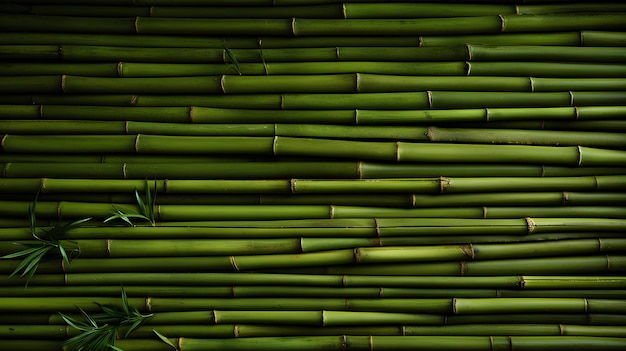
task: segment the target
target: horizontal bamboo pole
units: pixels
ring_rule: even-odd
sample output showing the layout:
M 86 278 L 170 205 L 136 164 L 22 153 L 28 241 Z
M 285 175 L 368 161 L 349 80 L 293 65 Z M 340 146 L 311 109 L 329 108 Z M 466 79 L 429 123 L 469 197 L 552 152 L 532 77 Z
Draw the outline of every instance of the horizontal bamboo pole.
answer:
M 427 178 L 371 179 L 355 179 L 345 180 L 335 179 L 245 180 L 155 180 L 149 182 L 149 187 L 163 194 L 318 194 L 382 193 L 430 194 L 439 193 L 490 193 L 524 191 L 544 192 L 554 192 L 569 191 L 596 191 L 603 192 L 612 191 L 618 196 L 614 191 L 626 188 L 626 180 L 618 175 L 565 177 L 449 177 Z M 93 193 L 114 192 L 118 193 L 138 191 L 145 192 L 147 182 L 138 180 L 106 179 L 89 180 L 84 179 L 34 178 L 1 178 L 0 187 L 5 193 L 33 193 L 39 191 L 43 194 L 54 193 Z M 562 203 L 577 202 L 577 197 L 584 199 L 585 194 L 574 193 L 562 194 L 557 195 Z M 594 193 L 593 196 L 606 196 L 610 194 Z
M 512 45 L 492 46 L 470 45 L 468 46 L 471 61 L 553 61 L 566 62 L 624 62 L 623 56 L 626 51 L 622 48 L 598 47 L 545 46 L 518 46 Z M 539 17 L 534 17 L 533 20 L 543 20 Z M 559 17 L 552 17 L 552 21 L 557 20 Z M 544 20 L 551 16 L 545 16 Z
M 527 62 L 522 61 L 518 62 L 468 62 L 468 75 L 481 76 L 510 76 L 533 77 L 570 78 L 576 77 L 588 79 L 582 79 L 581 87 L 577 87 L 570 85 L 568 89 L 561 85 L 561 90 L 588 90 L 589 82 L 593 81 L 588 78 L 601 77 L 623 77 L 625 73 L 621 64 L 613 64 L 599 63 L 595 64 L 583 63 L 579 63 Z M 547 91 L 538 84 L 533 86 L 534 91 Z M 606 90 L 618 90 L 609 88 L 611 85 L 604 85 Z M 616 84 L 618 86 L 624 82 Z M 606 83 L 611 82 L 607 79 Z
M 188 351 L 211 349 L 225 349 L 241 351 L 254 350 L 276 350 L 276 345 L 280 343 L 281 349 L 320 350 L 341 350 L 346 343 L 356 350 L 407 350 L 413 348 L 417 345 L 425 349 L 440 350 L 466 350 L 470 348 L 474 350 L 490 350 L 496 347 L 505 350 L 537 350 L 547 347 L 556 349 L 561 348 L 567 348 L 573 350 L 619 350 L 626 344 L 622 338 L 608 337 L 600 338 L 580 336 L 516 336 L 512 337 L 460 336 L 345 336 L 319 336 L 317 337 L 281 337 L 226 339 L 202 339 L 180 338 L 179 343 L 181 350 Z M 119 342 L 121 347 L 133 351 L 132 340 Z
M 326 274 L 380 275 L 384 274 L 397 275 L 447 275 L 451 276 L 460 275 L 485 275 L 489 276 L 507 274 L 537 275 L 576 274 L 622 273 L 626 270 L 624 256 L 577 256 L 573 257 L 561 257 L 495 260 L 466 262 L 447 262 L 407 264 L 391 264 L 371 266 L 330 266 L 323 270 Z M 289 272 L 296 273 L 304 272 L 307 270 L 292 270 Z
M 15 104 L 20 98 L 23 104 L 66 105 L 89 105 L 155 107 L 187 107 L 192 106 L 216 108 L 310 110 L 352 110 L 356 109 L 387 110 L 463 109 L 496 108 L 525 108 L 609 106 L 621 106 L 624 99 L 624 93 L 619 91 L 585 91 L 530 93 L 526 92 L 467 92 L 435 91 L 431 92 L 432 104 L 429 104 L 428 92 L 418 92 L 339 94 L 248 94 L 245 100 L 241 100 L 240 96 L 228 94 L 220 95 L 127 95 L 120 94 L 84 95 L 15 95 L 21 93 L 11 90 L 14 94 L 7 97 L 5 104 Z M 57 78 L 53 76 L 45 82 L 50 86 L 39 86 L 42 82 L 38 78 L 32 81 L 32 77 L 22 77 L 23 82 L 30 84 L 30 88 L 21 94 L 31 94 L 39 89 L 45 88 L 50 90 L 59 85 Z
M 53 135 L 41 136 L 36 139 L 20 135 L 5 135 L 2 139 L 2 150 L 7 153 L 77 153 L 81 154 L 94 153 L 177 153 L 211 155 L 241 155 L 347 158 L 382 161 L 417 162 L 526 163 L 553 164 L 571 166 L 626 166 L 626 154 L 621 151 L 591 148 L 578 146 L 562 147 L 511 145 L 438 144 L 398 142 L 369 142 L 286 137 L 211 137 L 189 136 L 181 137 L 138 134 L 119 136 L 73 136 Z M 75 143 L 81 143 L 82 147 L 78 150 L 74 147 Z M 230 145 L 230 149 L 224 150 L 224 145 Z
M 90 120 L 128 122 L 131 128 L 137 122 L 215 124 L 268 124 L 272 123 L 299 124 L 364 124 L 400 124 L 404 126 L 412 124 L 426 124 L 454 122 L 491 122 L 540 120 L 544 121 L 577 120 L 618 120 L 625 110 L 624 106 L 606 106 L 535 108 L 506 108 L 427 110 L 402 110 L 392 111 L 370 110 L 329 110 L 323 111 L 295 110 L 257 110 L 196 107 L 126 107 L 100 106 L 96 109 L 90 106 L 46 105 L 1 105 L 0 110 L 0 117 L 4 120 L 45 120 L 80 120 L 84 122 Z M 195 124 L 193 128 L 204 128 Z M 158 113 L 159 119 L 154 118 Z
M 465 76 L 465 64 L 449 63 L 364 63 L 338 62 L 340 63 L 282 64 L 266 64 L 269 76 L 251 75 L 242 76 L 225 74 L 227 69 L 215 75 L 184 77 L 180 76 L 215 73 L 211 71 L 189 71 L 189 65 L 158 67 L 157 71 L 135 74 L 126 70 L 124 79 L 105 77 L 88 77 L 72 75 L 63 75 L 57 78 L 45 75 L 6 76 L 0 77 L 0 91 L 26 93 L 77 93 L 103 94 L 120 93 L 153 94 L 222 94 L 312 93 L 386 93 L 434 90 L 438 93 L 444 91 L 464 91 L 479 92 L 483 91 L 542 92 L 579 90 L 586 91 L 604 90 L 617 92 L 625 89 L 624 78 L 588 78 L 576 80 L 559 78 L 491 77 Z M 626 75 L 617 70 L 602 66 L 611 72 L 607 77 L 621 77 Z M 163 77 L 156 72 L 167 70 L 171 76 Z M 453 74 L 459 77 L 440 77 Z M 182 73 L 176 70 L 183 67 Z M 513 100 L 516 95 L 509 95 Z
M 427 36 L 418 37 L 404 36 L 377 36 L 368 38 L 356 36 L 327 36 L 291 38 L 281 37 L 261 37 L 262 48 L 291 48 L 304 47 L 315 48 L 344 46 L 357 47 L 375 46 L 380 47 L 414 47 L 420 45 L 424 47 L 437 46 L 463 46 L 469 43 L 480 45 L 504 45 L 597 46 L 623 46 L 625 38 L 623 33 L 616 31 L 604 31 L 585 30 L 578 32 L 506 33 L 490 35 L 477 35 Z M 220 48 L 224 46 L 231 48 L 258 48 L 259 44 L 258 38 L 243 37 L 204 37 L 163 35 L 137 36 L 106 34 L 95 36 L 89 34 L 71 33 L 42 33 L 0 33 L 0 43 L 5 45 L 78 45 L 116 46 L 137 47 L 170 47 L 187 48 L 191 47 Z
M 463 17 L 513 14 L 517 13 L 512 5 L 480 4 L 459 4 L 451 8 L 442 4 L 430 3 L 409 3 L 391 4 L 371 3 L 344 3 L 345 18 L 352 19 L 360 18 L 365 19 L 396 18 L 426 18 L 449 17 Z

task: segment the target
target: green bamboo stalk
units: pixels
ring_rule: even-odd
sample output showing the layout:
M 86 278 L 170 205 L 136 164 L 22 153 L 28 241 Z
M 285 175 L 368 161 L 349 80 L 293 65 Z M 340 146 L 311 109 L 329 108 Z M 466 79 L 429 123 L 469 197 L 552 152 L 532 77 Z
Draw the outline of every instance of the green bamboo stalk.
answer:
M 190 36 L 185 37 L 181 36 L 162 35 L 140 36 L 135 35 L 131 36 L 120 34 L 103 34 L 96 36 L 88 34 L 76 33 L 59 33 L 42 32 L 38 33 L 0 33 L 0 42 L 4 45 L 82 45 L 105 46 L 144 47 L 177 47 L 182 48 L 199 47 L 220 48 L 224 45 L 231 48 L 257 48 L 259 39 L 253 38 L 237 37 L 233 38 L 205 37 L 201 38 Z
M 588 37 L 594 38 L 601 32 L 591 31 L 583 31 L 579 32 L 558 32 L 552 33 L 548 32 L 536 33 L 505 33 L 488 35 L 451 35 L 447 36 L 443 35 L 432 36 L 428 35 L 420 37 L 420 46 L 425 47 L 438 46 L 443 47 L 456 45 L 461 46 L 468 43 L 476 45 L 515 45 L 519 46 L 526 45 L 536 45 L 577 46 L 581 45 L 581 33 Z M 607 46 L 604 41 L 596 40 L 594 45 L 594 41 L 590 39 L 584 43 L 590 46 Z M 613 32 L 613 35 L 620 36 L 619 32 Z
M 63 326 L 41 325 L 12 325 L 6 326 L 2 325 L 0 328 L 0 336 L 3 340 L 10 339 L 21 339 L 25 340 L 32 339 L 65 339 L 68 337 L 67 332 L 67 328 Z
M 170 17 L 193 18 L 199 17 L 206 18 L 288 18 L 296 17 L 313 18 L 344 18 L 341 4 L 327 4 L 329 5 L 279 6 L 281 7 L 261 6 L 239 7 L 192 7 L 152 6 L 150 15 L 153 17 Z
M 554 4 L 532 5 L 517 5 L 517 14 L 524 15 L 554 14 L 561 13 L 573 13 L 577 12 L 588 13 L 625 12 L 626 8 L 623 4 L 616 4 L 616 6 L 608 6 L 608 3 L 567 3 L 563 4 Z
M 561 335 L 559 325 L 549 324 L 506 324 L 502 325 L 496 324 L 471 324 L 467 325 L 428 326 L 404 326 L 405 336 L 432 335 L 438 335 L 459 336 L 463 335 L 470 336 L 476 335 L 501 336 L 513 336 L 521 335 L 536 336 Z
M 533 77 L 555 77 L 560 78 L 583 77 L 587 78 L 602 77 L 622 77 L 626 74 L 621 64 L 564 63 L 542 62 L 479 62 L 468 62 L 468 75 L 481 76 L 510 76 Z M 579 87 L 573 86 L 569 89 L 562 90 L 591 90 L 583 88 L 589 85 L 587 83 Z M 609 88 L 606 84 L 605 89 L 610 90 L 618 90 Z M 585 82 L 591 81 L 588 79 L 582 81 Z M 536 89 L 541 87 L 532 86 Z M 546 90 L 534 90 L 537 91 L 544 91 Z
M 460 4 L 453 7 L 446 6 L 442 4 L 422 4 L 418 3 L 400 4 L 390 4 L 386 6 L 382 4 L 370 3 L 348 3 L 344 5 L 345 18 L 352 19 L 360 18 L 369 19 L 392 18 L 421 18 L 444 17 L 459 17 L 482 16 L 508 14 L 515 14 L 515 8 L 510 5 L 469 4 Z
M 87 312 L 100 312 L 99 306 L 95 303 L 93 297 L 78 297 L 66 298 L 62 297 L 52 298 L 46 298 L 32 297 L 26 298 L 4 297 L 0 302 L 0 310 L 4 312 L 15 313 L 31 313 L 29 312 L 39 313 L 43 312 L 50 313 L 55 313 L 59 311 L 64 312 L 74 312 L 76 307 L 80 307 Z M 128 298 L 129 304 L 141 310 L 145 310 L 145 299 L 139 298 Z M 114 305 L 119 304 L 119 298 L 97 297 L 96 300 L 101 304 L 109 304 Z
M 3 341 L 3 346 L 12 349 L 18 349 L 26 351 L 49 350 L 59 350 L 59 340 L 38 340 L 28 339 L 24 340 L 16 339 L 7 339 Z
M 616 337 L 620 337 L 620 335 L 623 335 L 624 327 L 618 326 L 589 326 L 567 325 L 563 325 L 561 333 L 562 335 L 583 336 L 593 336 Z
M 136 32 L 133 18 L 94 18 L 63 16 L 39 16 L 10 14 L 12 15 L 4 14 L 0 16 L 1 30 L 11 32 L 44 32 L 48 31 L 72 33 L 88 33 L 131 34 Z
M 397 76 L 385 75 L 357 74 L 358 80 L 358 92 L 363 93 L 384 93 L 389 92 L 433 90 L 444 91 L 512 91 L 523 92 L 531 90 L 530 80 L 528 78 L 506 77 L 469 77 L 421 76 Z M 608 90 L 609 85 L 604 81 L 598 84 L 599 88 L 603 88 Z M 561 85 L 566 87 L 569 81 L 563 82 L 560 80 L 554 83 L 562 83 Z M 437 74 L 437 71 L 429 73 L 425 71 L 423 74 Z M 619 83 L 614 85 L 619 88 Z
M 441 192 L 448 193 L 464 193 L 468 192 L 477 193 L 485 193 L 492 192 L 496 189 L 512 191 L 540 191 L 544 192 L 558 190 L 566 191 L 587 190 L 616 190 L 622 188 L 625 184 L 621 176 L 598 176 L 597 184 L 594 177 L 509 177 L 505 178 L 485 177 L 448 177 L 441 179 L 442 185 Z
M 588 312 L 595 313 L 607 313 L 610 308 L 619 308 L 621 300 L 586 299 L 564 298 L 557 299 L 555 298 L 490 298 L 478 299 L 454 298 L 454 314 L 479 314 L 502 313 L 584 313 Z
M 239 337 L 257 337 L 280 336 L 311 336 L 315 335 L 320 336 L 345 335 L 401 335 L 401 328 L 393 326 L 384 327 L 376 326 L 368 327 L 370 326 L 361 327 L 357 326 L 343 327 L 335 327 L 313 328 L 306 326 L 291 326 L 255 325 L 237 324 L 237 329 Z
M 447 324 L 451 325 L 468 324 L 536 324 L 536 321 L 540 320 L 545 324 L 560 324 L 583 325 L 595 325 L 599 326 L 614 325 L 623 325 L 624 318 L 618 315 L 596 314 L 542 314 L 524 313 L 522 314 L 499 314 L 477 315 L 460 315 L 448 316 L 447 320 Z
M 599 14 L 592 16 L 583 13 L 581 14 L 566 14 L 562 15 L 558 14 L 525 16 L 507 15 L 502 15 L 502 32 L 546 32 L 576 30 L 619 30 L 625 28 L 622 20 L 623 15 L 618 13 L 612 14 Z
M 152 34 L 183 35 L 219 35 L 242 36 L 250 35 L 259 36 L 292 36 L 292 29 L 291 20 L 287 19 L 229 19 L 219 18 L 208 21 L 202 19 L 190 18 L 179 19 L 175 18 L 139 17 L 136 20 L 136 33 L 154 35 Z
M 505 290 L 498 290 L 498 297 L 505 297 L 514 298 L 518 297 L 533 298 L 560 297 L 573 298 L 589 298 L 612 299 L 618 299 L 624 296 L 624 290 L 577 290 L 566 289 L 562 290 L 534 290 L 536 291 L 528 290 L 523 291 Z
M 118 297 L 120 293 L 120 286 L 57 286 L 53 288 L 42 286 L 33 286 L 26 289 L 16 286 L 4 286 L 1 290 L 1 296 L 25 297 L 30 296 L 36 297 L 73 296 L 85 297 L 96 296 Z M 125 292 L 131 297 L 135 296 L 184 297 L 229 297 L 233 296 L 233 287 L 184 287 L 162 286 L 124 286 Z M 347 290 L 349 295 L 352 289 L 356 295 L 360 290 L 369 289 L 379 291 L 375 288 L 356 288 Z M 273 290 L 276 292 L 286 287 L 277 287 Z M 20 322 L 20 324 L 36 324 L 40 322 L 32 323 Z M 304 288 L 294 288 L 297 294 L 299 289 L 304 290 Z M 331 296 L 332 292 L 325 294 Z M 257 296 L 265 296 L 259 293 Z M 340 290 L 337 287 L 333 290 Z M 303 291 L 303 296 L 307 296 Z M 310 286 L 305 289 L 311 289 Z
M 542 274 L 546 275 L 569 274 L 580 274 L 619 273 L 625 270 L 623 256 L 576 256 L 574 257 L 562 257 L 511 259 L 465 262 L 447 262 L 406 264 L 390 264 L 371 266 L 328 266 L 325 271 L 329 274 L 390 275 L 445 275 L 449 276 L 468 275 L 472 276 L 479 275 L 490 275 L 488 276 L 515 274 Z
M 65 16 L 88 17 L 123 17 L 146 16 L 150 16 L 150 8 L 145 6 L 141 7 L 119 6 L 103 6 L 99 5 L 93 6 L 84 6 L 68 5 L 62 6 L 38 5 L 34 5 L 28 7 L 30 13 L 34 15 L 47 16 Z
M 624 50 L 607 47 L 582 47 L 560 46 L 492 46 L 468 45 L 471 61 L 551 61 L 570 62 L 623 62 Z M 536 19 L 540 17 L 531 16 Z M 556 17 L 550 20 L 555 21 Z M 587 16 L 591 18 L 596 16 Z M 542 17 L 545 19 L 549 17 Z
M 256 75 L 266 75 L 267 73 L 263 64 L 251 63 L 239 63 L 239 73 L 233 66 L 225 64 L 204 64 L 187 63 L 183 64 L 177 63 L 147 63 L 121 62 L 117 64 L 117 73 L 120 77 L 135 78 L 164 77 L 204 76 L 210 76 L 228 74 L 236 74 L 240 73 L 245 76 Z
M 0 75 L 5 76 L 20 76 L 57 75 L 66 74 L 82 76 L 111 77 L 118 77 L 117 64 L 101 63 L 51 63 L 47 63 L 44 65 L 38 63 L 9 62 L 0 67 Z
M 582 205 L 605 205 L 609 204 L 616 205 L 623 203 L 626 199 L 626 194 L 622 193 L 593 193 L 571 192 L 535 192 L 511 193 L 504 192 L 500 193 L 482 194 L 478 196 L 467 194 L 428 195 L 416 194 L 412 194 L 413 207 L 434 207 L 457 206 L 509 206 L 513 205 L 536 206 L 541 206 Z
M 462 76 L 466 75 L 466 64 L 462 62 L 376 62 L 353 61 L 343 61 L 339 62 L 301 62 L 267 63 L 267 74 L 272 75 L 283 75 L 306 74 L 306 75 L 319 74 L 363 73 L 368 74 L 393 75 L 431 75 L 454 76 Z
M 399 142 L 395 144 L 380 142 L 367 142 L 311 139 L 284 137 L 276 137 L 274 141 L 274 154 L 278 156 L 339 157 L 347 157 L 370 160 L 410 162 L 463 162 L 478 163 L 487 162 L 506 163 L 513 162 L 568 165 L 573 166 L 596 166 L 623 165 L 626 159 L 621 151 L 588 148 L 584 147 L 555 147 L 512 145 L 496 145 L 448 144 L 441 143 L 433 144 Z
M 549 131 L 512 130 L 500 129 L 496 130 L 480 129 L 456 128 L 447 128 L 429 127 L 427 132 L 428 140 L 436 142 L 473 143 L 494 144 L 518 144 L 541 145 L 581 145 L 594 147 L 619 148 L 626 146 L 626 136 L 618 133 L 569 132 Z M 602 140 L 605 142 L 596 142 L 596 140 Z
M 623 44 L 626 40 L 626 38 L 622 32 L 595 31 L 581 31 L 581 44 L 587 46 L 623 46 Z
M 334 50 L 334 55 L 332 59 L 328 58 L 327 62 L 337 60 L 344 61 L 400 62 L 404 61 L 408 62 L 425 61 L 437 62 L 438 61 L 467 61 L 469 58 L 467 49 L 464 45 L 460 45 L 441 47 L 374 47 L 371 44 L 366 47 L 339 47 Z M 349 4 L 350 6 L 355 5 L 365 5 L 363 4 Z

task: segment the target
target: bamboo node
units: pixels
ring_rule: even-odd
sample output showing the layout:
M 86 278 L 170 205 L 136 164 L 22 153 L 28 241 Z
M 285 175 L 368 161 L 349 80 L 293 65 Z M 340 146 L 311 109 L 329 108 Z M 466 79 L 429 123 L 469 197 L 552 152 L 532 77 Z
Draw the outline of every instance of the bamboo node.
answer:
M 45 188 L 45 186 L 46 178 L 41 178 L 40 181 L 39 187 L 39 191 L 44 192 Z
M 109 257 L 111 257 L 111 244 L 112 240 L 111 239 L 107 239 L 105 244 L 106 254 Z
M 126 167 L 127 169 L 127 164 L 125 161 L 122 165 L 122 169 L 123 179 L 127 179 L 127 174 Z
M 231 295 L 233 298 L 236 297 L 236 286 L 233 285 L 231 288 Z
M 559 324 L 559 334 L 562 336 L 566 335 L 566 332 L 563 324 Z
M 348 283 L 347 285 L 347 277 L 346 275 L 342 275 L 341 283 L 343 288 L 347 287 Z
M 39 105 L 38 112 L 40 120 L 41 119 L 43 119 L 43 105 Z
M 468 56 L 468 61 L 472 61 L 472 48 L 471 44 L 468 43 L 465 45 L 468 52 L 467 58 Z
M 134 149 L 135 153 L 139 153 L 139 142 L 141 134 L 137 134 L 135 138 L 134 147 Z
M 360 248 L 355 248 L 354 250 L 353 248 L 354 259 L 356 263 L 361 263 L 361 255 Z
M 158 218 L 156 219 L 161 220 L 162 216 L 162 210 L 161 205 L 158 205 L 157 208 L 157 214 Z
M 440 177 L 439 179 L 440 193 L 444 193 L 450 186 L 451 181 L 450 178 L 444 177 Z
M 341 338 L 342 338 L 341 345 L 341 349 L 343 350 L 347 350 L 348 346 L 347 337 L 346 335 L 342 335 Z
M 330 219 L 334 219 L 335 211 L 335 206 L 333 205 L 329 205 L 329 217 Z
M 489 108 L 485 108 L 485 118 L 486 122 L 489 122 L 490 120 L 490 110 Z
M 232 266 L 235 271 L 239 271 L 239 267 L 237 265 L 236 261 L 235 256 L 231 256 L 230 255 L 229 260 Z
M 572 91 L 568 91 L 570 98 L 570 106 L 574 106 L 574 95 Z
M 490 349 L 491 351 L 495 351 L 494 339 L 493 336 L 489 336 L 490 344 Z
M 375 229 L 375 233 L 378 238 L 381 238 L 381 234 L 379 222 L 377 218 L 374 218 Z
M 60 201 L 58 202 L 57 203 L 57 215 L 60 220 L 62 218 L 61 213 L 61 206 L 62 202 Z
M 599 188 L 598 176 L 594 175 L 593 177 L 594 181 L 594 189 L 596 190 L 600 189 Z
M 61 92 L 64 93 L 65 93 L 66 76 L 64 73 L 62 76 L 61 74 L 60 84 Z
M 189 118 L 191 124 L 195 123 L 195 108 L 194 106 L 190 106 L 189 109 Z
M 286 95 L 282 94 L 280 96 L 280 109 L 283 110 L 285 109 L 285 96 Z
M 464 255 L 472 259 L 473 261 L 475 258 L 475 251 L 472 244 L 470 242 L 470 244 L 463 246 L 462 245 L 460 249 L 463 254 Z
M 457 298 L 452 298 L 452 314 L 456 314 L 457 312 L 457 305 L 456 307 L 457 302 Z
M 291 194 L 295 194 L 297 189 L 297 180 L 295 179 L 290 179 L 290 190 Z
M 488 208 L 485 206 L 482 207 L 483 211 L 483 219 L 487 219 L 488 217 Z
M 149 9 L 149 17 L 153 17 L 154 6 L 150 6 Z
M 5 163 L 3 166 L 3 171 L 2 169 L 3 177 L 7 177 L 8 170 L 9 166 L 11 163 Z
M 579 109 L 576 105 L 574 108 L 574 119 L 577 120 L 578 120 L 580 116 Z
M 363 163 L 362 161 L 358 161 L 357 164 L 357 179 L 363 179 L 363 172 L 362 167 L 363 169 Z
M 530 92 L 535 92 L 535 82 L 533 78 L 531 77 L 529 77 Z
M 385 288 L 381 287 L 379 289 L 379 298 L 383 298 L 384 296 L 384 289 Z
M 526 282 L 524 276 L 521 275 L 517 278 L 519 278 L 518 284 L 517 284 L 520 289 L 524 289 L 526 285 Z
M 136 106 L 138 101 L 138 97 L 137 95 L 133 95 L 131 98 L 130 102 L 130 106 Z
M 305 252 L 304 249 L 304 238 L 302 237 L 300 237 L 298 241 L 299 245 L 300 253 L 304 253 Z
M 545 177 L 546 171 L 545 165 L 541 165 L 541 175 L 540 175 L 541 177 Z
M 584 312 L 587 313 L 589 312 L 589 303 L 588 298 L 583 298 L 584 304 Z
M 459 264 L 460 272 L 460 276 L 465 276 L 466 270 L 466 262 L 464 261 L 460 261 Z
M 402 325 L 401 327 L 400 325 L 400 332 L 401 336 L 406 336 L 406 326 Z
M 235 323 L 233 330 L 233 334 L 235 338 L 241 337 L 239 335 L 239 326 L 236 324 Z
M 123 76 L 123 62 L 119 62 L 116 67 L 116 72 L 118 76 L 118 77 L 122 78 Z
M 339 47 L 335 47 L 336 59 L 337 61 L 341 61 L 340 49 Z
M 578 167 L 580 167 L 581 166 L 583 162 L 583 157 L 582 148 L 579 144 L 577 147 L 578 157 Z
M 562 204 L 565 205 L 569 203 L 569 192 L 565 191 L 561 194 L 563 195 L 563 199 Z
M 360 91 L 361 78 L 359 73 L 355 73 L 355 93 L 359 93 Z
M 506 28 L 506 18 L 502 15 L 498 15 L 499 19 L 500 17 L 501 25 L 501 32 L 505 32 Z
M 427 97 L 428 101 L 429 109 L 433 109 L 433 102 L 432 91 L 427 91 Z
M 345 311 L 349 311 L 349 298 L 345 298 L 344 306 L 345 310 Z
M 342 14 L 344 19 L 347 19 L 348 18 L 347 14 L 347 10 L 346 5 L 344 2 L 342 5 Z
M 222 93 L 226 93 L 225 85 L 226 75 L 221 75 L 220 80 L 220 87 L 222 91 Z
M 68 284 L 68 274 L 65 273 L 64 276 L 64 280 L 63 278 L 64 282 L 64 285 L 67 286 Z
M 525 217 L 526 222 L 527 224 L 528 234 L 532 234 L 537 226 L 535 221 L 530 217 Z
M 124 128 L 125 134 L 127 134 L 128 136 L 129 132 L 129 121 L 125 121 L 124 124 Z
M 0 148 L 3 149 L 5 148 L 5 142 L 8 136 L 8 134 L 4 134 L 1 140 L 0 141 Z
M 611 266 L 610 256 L 609 255 L 605 255 L 607 263 L 607 271 L 610 272 Z
M 369 349 L 370 351 L 374 351 L 373 338 L 373 336 L 371 335 L 369 335 Z
M 151 297 L 147 297 L 145 300 L 145 305 L 147 312 L 152 312 L 152 308 L 151 301 L 152 303 Z
M 140 17 L 138 16 L 136 16 L 134 22 L 134 29 L 136 34 L 139 34 L 140 33 L 139 28 L 139 21 Z
M 297 36 L 296 31 L 296 19 L 295 17 L 291 19 L 291 28 L 292 34 L 294 37 Z
M 183 351 L 183 337 L 179 337 L 178 340 L 177 347 L 178 345 L 178 351 Z
M 169 181 L 168 179 L 164 179 L 163 184 L 163 192 L 166 193 L 168 192 Z

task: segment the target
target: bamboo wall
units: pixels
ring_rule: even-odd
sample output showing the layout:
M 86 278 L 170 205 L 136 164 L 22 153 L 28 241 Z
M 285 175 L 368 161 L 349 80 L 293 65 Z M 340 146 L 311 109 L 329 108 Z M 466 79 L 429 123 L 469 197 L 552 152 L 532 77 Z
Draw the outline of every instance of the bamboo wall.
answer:
M 118 326 L 100 317 L 107 304 L 150 316 L 135 330 L 129 323 L 116 330 L 120 339 L 85 345 L 85 349 L 156 350 L 173 350 L 152 331 L 156 331 L 182 350 L 626 350 L 626 3 L 551 1 L 482 1 L 451 3 L 311 0 L 11 0 L 0 5 L 0 256 L 0 350 L 75 350 L 77 344 L 61 345 L 81 332 L 63 320 L 90 322 L 78 308 L 95 321 L 99 331 Z M 40 257 L 14 256 L 23 249 L 43 247 L 45 238 L 51 245 Z

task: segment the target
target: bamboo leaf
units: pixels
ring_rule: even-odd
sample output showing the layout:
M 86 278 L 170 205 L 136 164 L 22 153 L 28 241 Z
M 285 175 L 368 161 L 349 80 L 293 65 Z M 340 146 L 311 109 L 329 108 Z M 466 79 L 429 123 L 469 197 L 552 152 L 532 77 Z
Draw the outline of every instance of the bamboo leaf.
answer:
M 160 333 L 154 329 L 152 329 L 153 333 L 162 341 L 173 348 L 173 349 L 178 351 L 178 347 L 171 342 L 168 338 Z
M 230 65 L 229 63 L 229 67 L 233 67 L 239 75 L 242 75 L 242 73 L 240 69 L 239 63 L 234 53 L 230 49 L 225 46 L 223 46 L 224 49 L 227 56 L 231 63 Z

